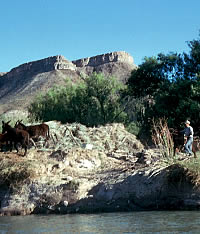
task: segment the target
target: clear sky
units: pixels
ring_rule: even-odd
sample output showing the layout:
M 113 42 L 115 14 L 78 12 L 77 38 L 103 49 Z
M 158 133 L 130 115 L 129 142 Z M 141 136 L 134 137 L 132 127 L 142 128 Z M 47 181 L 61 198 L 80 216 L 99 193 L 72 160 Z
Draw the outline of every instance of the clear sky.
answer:
M 188 47 L 186 42 L 198 38 L 200 27 L 200 0 L 73 0 L 0 0 L 0 72 L 5 72 L 21 64 L 32 61 L 60 54 L 71 60 L 93 56 L 114 51 L 126 51 L 132 55 L 137 65 L 141 64 L 145 56 L 154 56 L 161 52 L 166 53 L 171 51 L 176 52 L 188 51 Z

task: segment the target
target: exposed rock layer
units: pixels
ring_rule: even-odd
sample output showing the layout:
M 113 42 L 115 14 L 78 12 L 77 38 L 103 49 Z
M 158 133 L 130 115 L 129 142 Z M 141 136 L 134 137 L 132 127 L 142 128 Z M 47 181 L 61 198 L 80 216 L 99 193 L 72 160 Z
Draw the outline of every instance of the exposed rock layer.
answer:
M 23 73 L 40 73 L 47 72 L 55 70 L 72 70 L 72 71 L 76 70 L 75 66 L 63 56 L 61 55 L 57 55 L 59 56 L 54 56 L 43 59 L 36 61 L 31 62 L 23 64 L 17 67 L 12 69 L 11 71 L 6 74 L 6 77 L 12 77 L 17 76 L 21 74 L 23 77 Z
M 133 57 L 128 54 L 128 53 L 124 51 L 119 51 L 121 52 L 114 52 L 100 55 L 92 57 L 89 57 L 73 61 L 72 61 L 77 67 L 81 67 L 90 66 L 94 67 L 105 64 L 105 63 L 116 62 L 123 62 L 131 65 L 132 67 L 134 63 Z

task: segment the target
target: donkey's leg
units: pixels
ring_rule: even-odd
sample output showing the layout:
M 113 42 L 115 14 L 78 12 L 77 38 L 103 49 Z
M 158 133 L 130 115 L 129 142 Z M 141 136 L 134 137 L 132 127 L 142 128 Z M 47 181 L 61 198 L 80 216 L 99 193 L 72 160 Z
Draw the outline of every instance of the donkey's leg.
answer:
M 24 157 L 26 155 L 28 146 L 28 142 L 27 144 L 25 138 L 21 143 L 23 149 L 24 147 L 25 152 L 24 153 Z
M 24 155 L 25 156 L 26 156 L 27 150 L 27 145 L 25 143 L 24 148 L 25 150 Z
M 18 151 L 17 142 L 14 142 L 14 147 L 16 150 L 18 154 Z

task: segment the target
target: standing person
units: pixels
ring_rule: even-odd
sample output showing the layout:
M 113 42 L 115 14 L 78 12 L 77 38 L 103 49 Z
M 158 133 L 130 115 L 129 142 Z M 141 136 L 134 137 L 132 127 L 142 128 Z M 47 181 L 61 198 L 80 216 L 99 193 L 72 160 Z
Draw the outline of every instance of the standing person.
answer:
M 192 154 L 192 149 L 193 137 L 194 133 L 193 129 L 190 125 L 190 121 L 188 119 L 185 123 L 186 127 L 185 129 L 180 132 L 183 133 L 186 138 L 187 136 L 187 142 L 186 140 L 185 149 L 187 155 L 188 153 L 190 157 Z

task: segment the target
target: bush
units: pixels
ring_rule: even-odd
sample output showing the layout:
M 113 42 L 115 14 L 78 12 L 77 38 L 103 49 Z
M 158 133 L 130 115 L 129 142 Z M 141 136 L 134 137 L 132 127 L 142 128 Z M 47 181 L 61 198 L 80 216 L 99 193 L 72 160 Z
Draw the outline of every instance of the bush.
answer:
M 115 122 L 125 122 L 127 116 L 121 103 L 121 93 L 125 86 L 113 77 L 106 77 L 102 74 L 93 73 L 91 76 L 87 77 L 78 83 L 73 83 L 68 80 L 67 79 L 65 87 L 61 88 L 59 87 L 55 87 L 45 94 L 38 96 L 30 106 L 28 111 L 38 120 L 48 121 L 53 120 L 57 120 L 63 123 L 69 122 L 78 122 L 87 126 L 95 126 Z
M 141 127 L 140 127 L 138 122 L 131 122 L 126 125 L 126 130 L 132 134 L 136 135 L 137 137 L 141 129 Z

